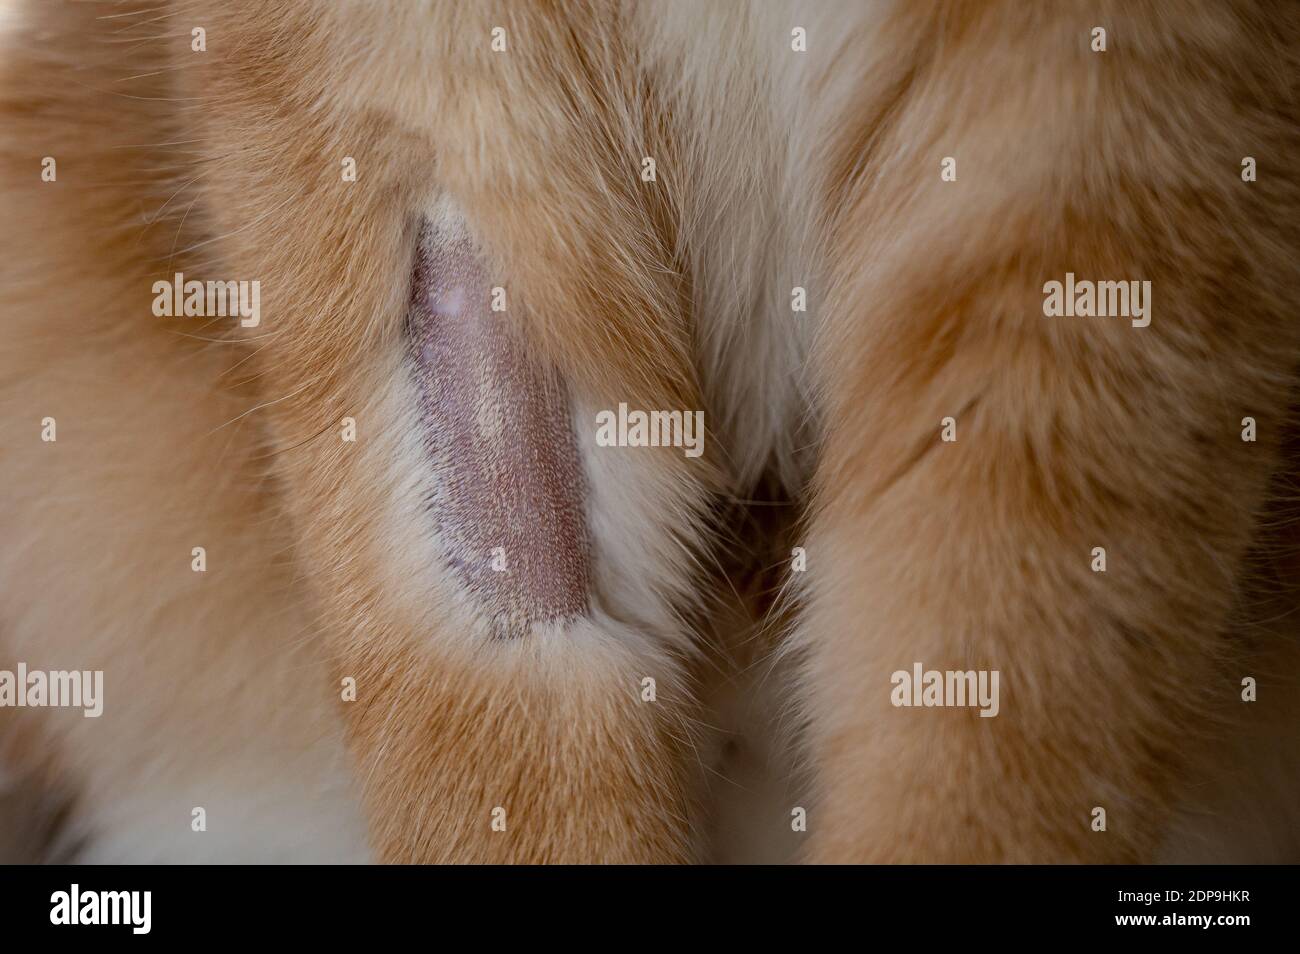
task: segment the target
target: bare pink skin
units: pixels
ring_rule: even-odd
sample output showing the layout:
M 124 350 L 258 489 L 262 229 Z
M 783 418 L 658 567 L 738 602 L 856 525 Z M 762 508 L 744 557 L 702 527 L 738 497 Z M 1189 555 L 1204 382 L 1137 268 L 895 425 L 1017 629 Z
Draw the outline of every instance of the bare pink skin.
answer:
M 413 279 L 408 329 L 420 391 L 425 437 L 433 468 L 431 512 L 450 565 L 492 621 L 498 636 L 518 636 L 532 623 L 573 617 L 587 613 L 590 581 L 590 548 L 584 509 L 585 483 L 573 431 L 566 388 L 554 370 L 530 359 L 511 326 L 510 311 L 492 312 L 492 284 L 470 239 L 456 232 L 440 229 L 424 221 Z

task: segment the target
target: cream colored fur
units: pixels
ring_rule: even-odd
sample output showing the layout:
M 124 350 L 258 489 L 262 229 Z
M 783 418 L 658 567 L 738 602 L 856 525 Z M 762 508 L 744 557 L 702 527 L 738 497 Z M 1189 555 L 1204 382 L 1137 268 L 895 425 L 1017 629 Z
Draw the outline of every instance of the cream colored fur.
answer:
M 1257 626 L 1263 604 L 1247 581 L 1266 563 L 1285 578 L 1284 541 L 1264 533 L 1270 481 L 1291 472 L 1281 446 L 1298 350 L 1286 307 L 1294 301 L 1296 182 L 1281 160 L 1296 143 L 1286 96 L 1297 40 L 1235 3 L 1170 18 L 1154 5 L 826 3 L 464 4 L 423 0 L 269 0 L 251 3 L 33 4 L 2 75 L 5 353 L 0 364 L 0 479 L 11 504 L 0 515 L 0 662 L 106 670 L 106 716 L 0 710 L 0 743 L 14 772 L 73 801 L 69 832 L 85 859 L 489 861 L 1294 859 L 1296 768 L 1292 628 Z M 595 580 L 590 614 L 502 643 L 447 566 L 423 506 L 428 479 L 402 331 L 418 217 L 455 207 L 503 277 L 520 335 L 567 380 L 586 477 Z M 1069 266 L 1154 275 L 1162 311 L 1145 331 L 1045 323 L 1034 294 Z M 888 707 L 888 673 L 913 662 L 1003 669 L 1008 693 L 998 720 Z M 261 327 L 150 316 L 150 283 L 173 272 L 262 282 Z M 594 414 L 619 405 L 706 410 L 708 454 L 596 447 Z M 1089 59 L 1088 28 L 1113 23 L 1110 59 Z M 1268 174 L 1246 190 L 1237 173 L 1246 142 Z M 1261 702 L 1243 712 L 1233 683 L 1260 672 Z M 1114 554 L 1108 576 L 1089 574 L 1086 554 L 1100 541 Z M 1263 421 L 1259 445 L 1241 445 L 1242 415 Z M 1095 804 L 1111 807 L 1111 831 L 1088 832 Z M 937 442 L 943 416 L 958 417 L 959 442 Z M 39 182 L 45 154 L 59 156 L 59 182 Z M 959 182 L 939 181 L 944 155 L 959 156 Z M 787 572 L 794 545 L 808 550 L 808 573 Z M 190 572 L 191 547 L 207 547 L 210 570 Z M 39 442 L 42 417 L 58 418 L 58 442 Z M 789 830 L 793 807 L 810 811 L 806 836 Z M 761 489 L 774 517 L 743 516 Z M 190 832 L 192 807 L 208 808 L 208 832 Z M 792 287 L 808 289 L 808 313 L 790 311 Z M 807 29 L 809 53 L 789 49 L 792 27 Z M 508 52 L 490 51 L 492 28 L 506 29 Z M 192 27 L 206 28 L 207 52 L 190 50 Z M 657 182 L 640 181 L 644 156 L 657 159 Z M 357 442 L 338 439 L 343 417 L 357 421 Z

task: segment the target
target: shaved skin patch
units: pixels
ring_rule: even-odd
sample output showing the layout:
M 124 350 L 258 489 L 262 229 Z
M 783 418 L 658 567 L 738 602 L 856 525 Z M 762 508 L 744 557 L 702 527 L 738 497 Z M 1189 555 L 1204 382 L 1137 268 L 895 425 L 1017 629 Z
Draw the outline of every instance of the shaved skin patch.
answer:
M 584 511 L 585 483 L 573 430 L 566 387 L 555 371 L 532 360 L 512 329 L 508 311 L 492 311 L 493 290 L 474 242 L 450 215 L 440 223 L 423 222 L 413 278 L 408 330 L 420 396 L 425 442 L 435 471 L 429 507 L 449 563 L 503 638 L 524 634 L 531 623 L 579 616 L 587 613 L 590 576 L 589 541 Z

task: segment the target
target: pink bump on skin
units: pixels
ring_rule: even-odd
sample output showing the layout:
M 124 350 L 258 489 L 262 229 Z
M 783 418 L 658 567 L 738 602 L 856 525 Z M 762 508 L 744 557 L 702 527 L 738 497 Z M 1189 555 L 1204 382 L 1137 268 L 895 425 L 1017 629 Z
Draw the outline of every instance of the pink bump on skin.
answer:
M 450 566 L 492 619 L 498 635 L 521 636 L 530 623 L 578 616 L 587 613 L 590 578 L 590 547 L 584 510 L 585 482 L 570 418 L 567 390 L 556 372 L 529 358 L 504 313 L 491 310 L 492 285 L 471 239 L 455 226 L 436 226 L 424 220 L 414 271 L 408 326 L 428 450 L 434 471 L 430 508 Z

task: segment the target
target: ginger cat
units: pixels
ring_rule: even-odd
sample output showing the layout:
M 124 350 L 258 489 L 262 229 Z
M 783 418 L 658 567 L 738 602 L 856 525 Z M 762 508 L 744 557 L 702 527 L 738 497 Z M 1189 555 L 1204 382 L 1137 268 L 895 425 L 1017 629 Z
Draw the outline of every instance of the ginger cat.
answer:
M 696 861 L 971 862 L 1296 861 L 1300 856 L 1300 685 L 1289 429 L 1300 347 L 1299 21 L 1266 4 L 1226 2 L 499 2 L 360 0 L 17 0 L 0 36 L 0 322 L 0 670 L 103 672 L 102 714 L 14 701 L 0 709 L 0 850 L 15 859 L 107 861 L 676 862 Z

